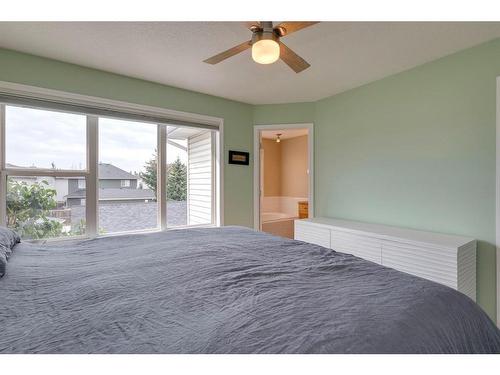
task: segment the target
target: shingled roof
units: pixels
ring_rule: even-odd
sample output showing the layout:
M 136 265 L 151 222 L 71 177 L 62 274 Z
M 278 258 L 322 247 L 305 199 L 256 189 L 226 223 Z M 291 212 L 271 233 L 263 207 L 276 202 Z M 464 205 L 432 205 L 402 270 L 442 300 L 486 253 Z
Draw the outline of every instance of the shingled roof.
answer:
M 99 179 L 123 180 L 136 180 L 139 178 L 111 164 L 107 163 L 99 163 L 98 168 L 98 173 Z

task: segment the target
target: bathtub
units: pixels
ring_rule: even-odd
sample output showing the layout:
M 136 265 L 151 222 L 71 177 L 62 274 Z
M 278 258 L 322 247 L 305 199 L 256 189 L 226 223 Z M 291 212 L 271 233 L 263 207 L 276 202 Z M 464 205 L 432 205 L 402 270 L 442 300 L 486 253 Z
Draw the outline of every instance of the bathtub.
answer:
M 261 217 L 262 223 L 268 222 L 285 219 L 293 219 L 296 218 L 286 213 L 280 212 L 262 212 Z
M 271 196 L 270 196 L 266 196 L 262 198 L 261 205 L 261 230 L 273 234 L 284 237 L 294 238 L 294 220 L 298 218 L 298 202 L 303 201 L 307 201 L 308 199 L 304 197 Z

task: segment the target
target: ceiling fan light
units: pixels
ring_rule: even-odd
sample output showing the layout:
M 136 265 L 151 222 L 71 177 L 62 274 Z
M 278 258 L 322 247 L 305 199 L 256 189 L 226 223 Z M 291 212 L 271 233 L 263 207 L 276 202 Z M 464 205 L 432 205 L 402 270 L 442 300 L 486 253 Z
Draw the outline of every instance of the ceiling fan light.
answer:
M 280 48 L 279 44 L 275 40 L 269 39 L 262 39 L 252 44 L 252 57 L 254 61 L 260 64 L 270 64 L 275 62 L 279 59 L 280 55 Z

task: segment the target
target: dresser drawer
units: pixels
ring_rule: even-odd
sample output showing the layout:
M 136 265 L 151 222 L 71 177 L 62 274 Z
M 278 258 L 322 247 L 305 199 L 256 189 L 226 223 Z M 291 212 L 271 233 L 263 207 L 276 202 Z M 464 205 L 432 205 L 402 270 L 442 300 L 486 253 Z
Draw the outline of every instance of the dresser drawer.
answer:
M 332 228 L 331 233 L 330 246 L 333 250 L 353 255 L 376 263 L 381 264 L 382 260 L 382 249 L 381 240 L 367 236 L 359 235 L 343 231 L 333 230 Z
M 295 228 L 294 239 L 318 245 L 325 247 L 330 248 L 330 230 L 326 228 L 321 227 L 312 225 L 298 221 L 295 221 Z
M 391 268 L 418 276 L 457 289 L 457 253 L 456 249 L 443 248 L 385 240 L 383 241 L 382 262 L 383 265 Z

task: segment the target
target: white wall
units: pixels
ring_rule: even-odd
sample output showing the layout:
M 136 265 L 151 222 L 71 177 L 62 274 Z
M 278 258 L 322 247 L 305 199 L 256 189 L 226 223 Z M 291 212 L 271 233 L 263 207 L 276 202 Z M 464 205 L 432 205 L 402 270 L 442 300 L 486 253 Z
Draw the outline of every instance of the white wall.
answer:
M 187 200 L 188 208 L 188 225 L 208 224 L 212 222 L 213 185 L 212 187 L 214 161 L 212 155 L 213 151 L 212 146 L 212 132 L 207 131 L 188 139 L 188 166 L 187 170 L 188 190 L 188 196 Z

